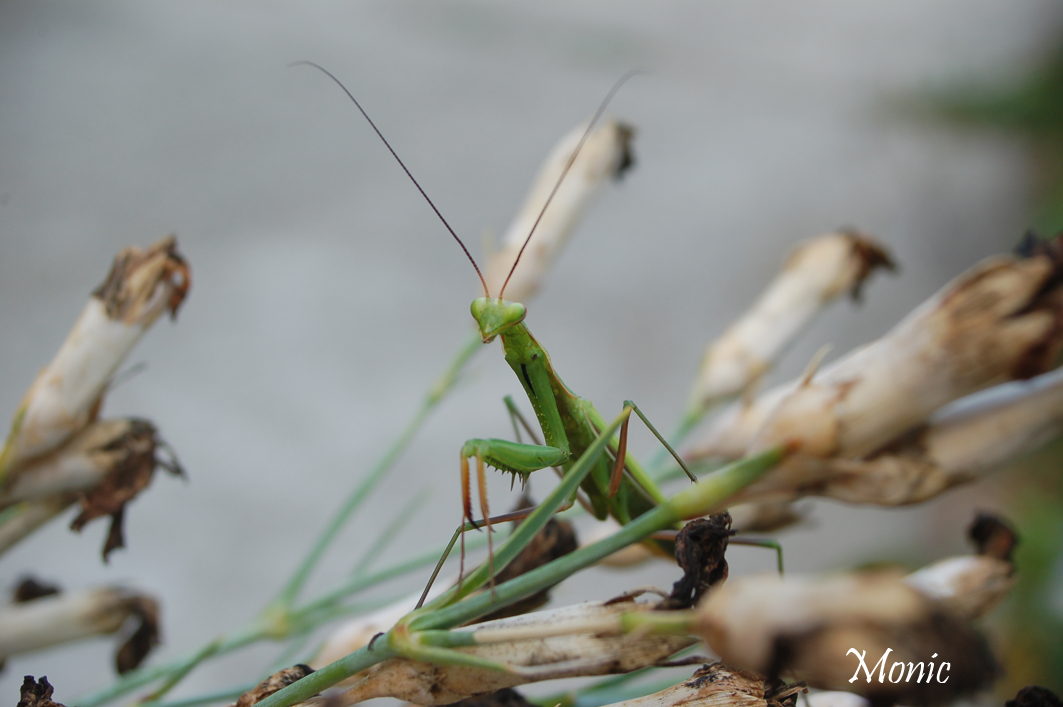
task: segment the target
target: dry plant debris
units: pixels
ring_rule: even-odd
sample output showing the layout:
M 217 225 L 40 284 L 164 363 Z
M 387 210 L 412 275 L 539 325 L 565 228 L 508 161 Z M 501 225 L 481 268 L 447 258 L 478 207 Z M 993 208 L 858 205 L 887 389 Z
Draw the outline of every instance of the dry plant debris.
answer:
M 46 675 L 37 680 L 27 675 L 20 690 L 20 698 L 16 707 L 65 707 L 51 699 L 55 688 L 48 682 Z
M 683 577 L 673 585 L 673 590 L 665 604 L 666 608 L 689 608 L 695 604 L 713 587 L 725 581 L 728 575 L 728 566 L 725 556 L 729 538 L 736 533 L 731 528 L 731 516 L 725 511 L 706 518 L 696 519 L 686 524 L 676 535 L 675 554 L 677 563 L 684 573 Z
M 679 707 L 687 705 L 702 707 L 797 707 L 798 695 L 807 689 L 801 684 L 788 684 L 729 666 L 719 661 L 699 668 L 692 677 L 674 686 L 653 694 L 616 703 L 611 707 Z
M 283 669 L 271 675 L 252 689 L 240 696 L 236 702 L 234 707 L 250 707 L 266 697 L 314 672 L 312 668 L 304 664 L 297 664 L 293 667 Z

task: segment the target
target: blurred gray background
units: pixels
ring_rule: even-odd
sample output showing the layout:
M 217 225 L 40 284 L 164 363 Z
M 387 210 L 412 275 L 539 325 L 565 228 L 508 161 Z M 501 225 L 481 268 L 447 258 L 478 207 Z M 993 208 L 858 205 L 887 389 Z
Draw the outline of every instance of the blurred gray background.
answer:
M 175 326 L 161 319 L 129 359 L 149 367 L 108 395 L 105 415 L 142 415 L 155 421 L 190 473 L 188 485 L 162 476 L 127 511 L 127 549 L 100 563 L 105 522 L 72 535 L 65 517 L 20 546 L 0 562 L 0 590 L 28 571 L 71 588 L 121 581 L 145 588 L 163 601 L 164 658 L 245 622 L 276 591 L 344 494 L 398 431 L 469 331 L 468 304 L 479 286 L 459 251 L 339 89 L 311 69 L 285 69 L 292 60 L 313 60 L 331 69 L 357 95 L 471 249 L 478 253 L 484 232 L 501 233 L 546 153 L 560 136 L 592 112 L 612 83 L 629 68 L 650 70 L 623 87 L 609 113 L 637 125 L 637 166 L 621 184 L 607 189 L 552 272 L 527 319 L 568 384 L 609 414 L 631 397 L 667 429 L 677 420 L 704 345 L 757 296 L 794 242 L 846 224 L 873 233 L 892 249 L 902 271 L 869 284 L 863 305 L 837 304 L 795 347 L 774 379 L 795 375 L 825 342 L 834 357 L 877 336 L 951 277 L 987 254 L 1009 248 L 1027 227 L 1028 174 L 1022 146 L 1001 133 L 952 129 L 913 108 L 918 98 L 955 84 L 1006 84 L 1042 58 L 1063 21 L 1063 6 L 1048 0 L 738 3 L 489 2 L 243 3 L 1 3 L 0 21 L 0 408 L 12 412 L 39 367 L 48 362 L 117 250 L 174 232 L 193 269 L 193 288 Z M 521 391 L 495 345 L 478 355 L 465 386 L 439 410 L 332 554 L 310 589 L 327 587 L 351 569 L 364 543 L 422 486 L 433 489 L 432 500 L 395 540 L 394 558 L 440 543 L 460 517 L 456 460 L 465 438 L 510 435 L 501 398 Z M 782 536 L 790 569 L 817 570 L 887 557 L 919 563 L 960 549 L 972 507 L 991 502 L 972 490 L 919 508 L 885 511 L 818 503 L 813 524 Z M 111 640 L 100 640 L 50 653 L 10 659 L 0 678 L 0 700 L 14 700 L 23 674 L 48 674 L 60 702 L 111 682 Z M 632 575 L 602 572 L 557 590 L 560 602 L 606 596 L 639 584 L 671 584 L 679 571 L 661 562 Z M 186 695 L 243 682 L 278 652 L 269 646 L 205 665 L 174 694 Z M 771 555 L 738 548 L 731 572 L 770 570 Z M 492 479 L 492 508 L 513 502 L 507 478 Z M 396 595 L 423 585 L 423 573 L 387 588 Z M 654 450 L 640 431 L 635 452 Z

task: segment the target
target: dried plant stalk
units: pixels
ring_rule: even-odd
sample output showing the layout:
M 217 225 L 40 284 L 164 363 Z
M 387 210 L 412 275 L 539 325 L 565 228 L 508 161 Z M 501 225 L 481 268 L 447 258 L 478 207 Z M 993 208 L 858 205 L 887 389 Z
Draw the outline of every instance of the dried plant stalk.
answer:
M 839 296 L 848 293 L 856 299 L 867 277 L 878 267 L 894 267 L 886 251 L 868 236 L 856 231 L 841 231 L 822 235 L 798 245 L 789 255 L 781 271 L 749 311 L 729 327 L 706 351 L 694 385 L 689 407 L 703 409 L 740 394 L 756 382 L 824 307 Z
M 735 457 L 778 441 L 799 442 L 802 453 L 823 457 L 856 457 L 869 454 L 927 418 L 930 413 L 949 402 L 995 384 L 1034 376 L 1049 369 L 1063 342 L 1063 329 L 1060 325 L 1063 290 L 1059 278 L 1061 267 L 1054 254 L 1046 248 L 1024 256 L 1000 256 L 987 259 L 952 281 L 879 340 L 857 350 L 819 372 L 813 379 L 789 383 L 730 409 L 711 428 L 692 453 L 694 457 Z
M 538 225 L 507 286 L 506 299 L 523 303 L 537 291 L 547 270 L 591 202 L 609 178 L 619 179 L 634 162 L 629 146 L 635 132 L 631 126 L 615 121 L 606 121 L 591 133 Z M 542 166 L 523 205 L 503 237 L 501 248 L 489 257 L 485 278 L 492 296 L 497 296 L 520 250 L 587 127 L 585 123 L 567 134 L 551 152 Z
M 922 502 L 954 486 L 975 481 L 1003 467 L 1063 433 L 1063 369 L 1030 380 L 999 386 L 958 401 L 934 414 L 927 422 L 863 459 L 822 458 L 805 454 L 796 454 L 771 473 L 738 494 L 737 499 L 781 502 L 807 495 L 823 496 L 849 502 L 882 505 L 901 505 Z
M 404 658 L 393 658 L 370 668 L 362 681 L 340 696 L 328 698 L 331 704 L 351 704 L 376 697 L 388 696 L 422 705 L 444 705 L 468 697 L 541 680 L 628 672 L 655 664 L 697 641 L 686 635 L 608 634 L 597 633 L 594 627 L 617 625 L 624 614 L 652 610 L 651 606 L 626 601 L 614 603 L 588 603 L 477 624 L 460 631 L 471 633 L 483 644 L 456 649 L 465 655 L 504 664 L 509 670 L 493 670 L 486 667 L 424 663 Z
M 116 662 L 119 673 L 134 668 L 158 640 L 158 605 L 154 598 L 136 591 L 120 587 L 105 587 L 97 589 L 50 595 L 24 602 L 0 607 L 0 658 L 92 637 L 116 633 L 130 618 L 137 618 L 139 626 L 120 647 L 116 655 Z
M 189 268 L 176 250 L 176 240 L 170 235 L 146 250 L 130 246 L 119 253 L 106 280 L 92 295 L 70 333 L 53 360 L 40 372 L 21 403 L 0 457 L 0 481 L 4 480 L 19 464 L 57 448 L 95 418 L 106 388 L 118 367 L 146 329 L 166 310 L 174 316 L 190 286 Z

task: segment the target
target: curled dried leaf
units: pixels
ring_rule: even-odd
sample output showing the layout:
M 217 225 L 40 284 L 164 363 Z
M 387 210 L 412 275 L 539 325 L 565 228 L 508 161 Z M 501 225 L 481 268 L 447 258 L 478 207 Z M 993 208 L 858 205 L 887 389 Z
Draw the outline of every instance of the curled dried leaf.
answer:
M 12 599 L 13 603 L 22 603 L 35 600 L 43 597 L 55 595 L 61 593 L 59 586 L 54 584 L 42 582 L 32 576 L 26 576 L 20 580 L 12 595 Z
M 154 647 L 159 644 L 159 609 L 155 600 L 149 597 L 141 596 L 131 601 L 129 608 L 134 628 L 120 645 L 115 655 L 116 672 L 124 674 L 138 667 Z
M 103 549 L 105 561 L 111 551 L 124 545 L 122 526 L 125 505 L 150 484 L 155 469 L 161 467 L 174 476 L 183 476 L 183 470 L 172 453 L 162 457 L 161 452 L 170 450 L 158 437 L 155 427 L 146 420 L 134 419 L 115 421 L 121 423 L 120 434 L 114 435 L 100 449 L 97 457 L 110 465 L 102 479 L 93 487 L 78 494 L 77 499 L 82 511 L 71 524 L 71 530 L 80 531 L 86 523 L 103 516 L 111 516 L 111 527 Z
M 120 667 L 132 666 L 141 660 L 146 650 L 157 643 L 158 621 L 158 605 L 152 597 L 121 587 L 105 587 L 91 590 L 72 591 L 41 597 L 28 602 L 0 606 L 0 657 L 20 654 L 95 636 L 113 634 L 128 626 L 132 628 L 131 634 L 120 648 L 116 661 Z
M 265 698 L 314 672 L 312 668 L 304 664 L 299 664 L 276 672 L 261 682 L 254 688 L 243 694 L 235 703 L 235 707 L 250 707 Z
M 731 528 L 731 516 L 725 511 L 706 518 L 696 519 L 686 524 L 676 536 L 675 555 L 678 565 L 684 572 L 684 576 L 674 584 L 672 593 L 665 605 L 669 608 L 689 608 L 699 601 L 703 595 L 716 585 L 725 581 L 728 575 L 728 566 L 725 556 L 729 538 L 736 533 Z

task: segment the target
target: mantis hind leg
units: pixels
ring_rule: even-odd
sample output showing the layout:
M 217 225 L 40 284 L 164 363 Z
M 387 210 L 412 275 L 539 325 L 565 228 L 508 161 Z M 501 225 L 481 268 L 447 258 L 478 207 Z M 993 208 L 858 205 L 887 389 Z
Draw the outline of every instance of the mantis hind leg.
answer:
M 608 489 L 608 496 L 613 497 L 619 489 L 623 472 L 625 468 L 635 477 L 637 482 L 648 491 L 656 491 L 656 487 L 640 467 L 635 467 L 627 457 L 626 453 L 629 417 L 624 420 L 620 430 L 616 458 Z M 672 456 L 687 475 L 691 481 L 696 483 L 697 479 L 688 468 L 682 459 L 633 401 L 628 400 L 624 402 L 624 407 L 630 407 Z

